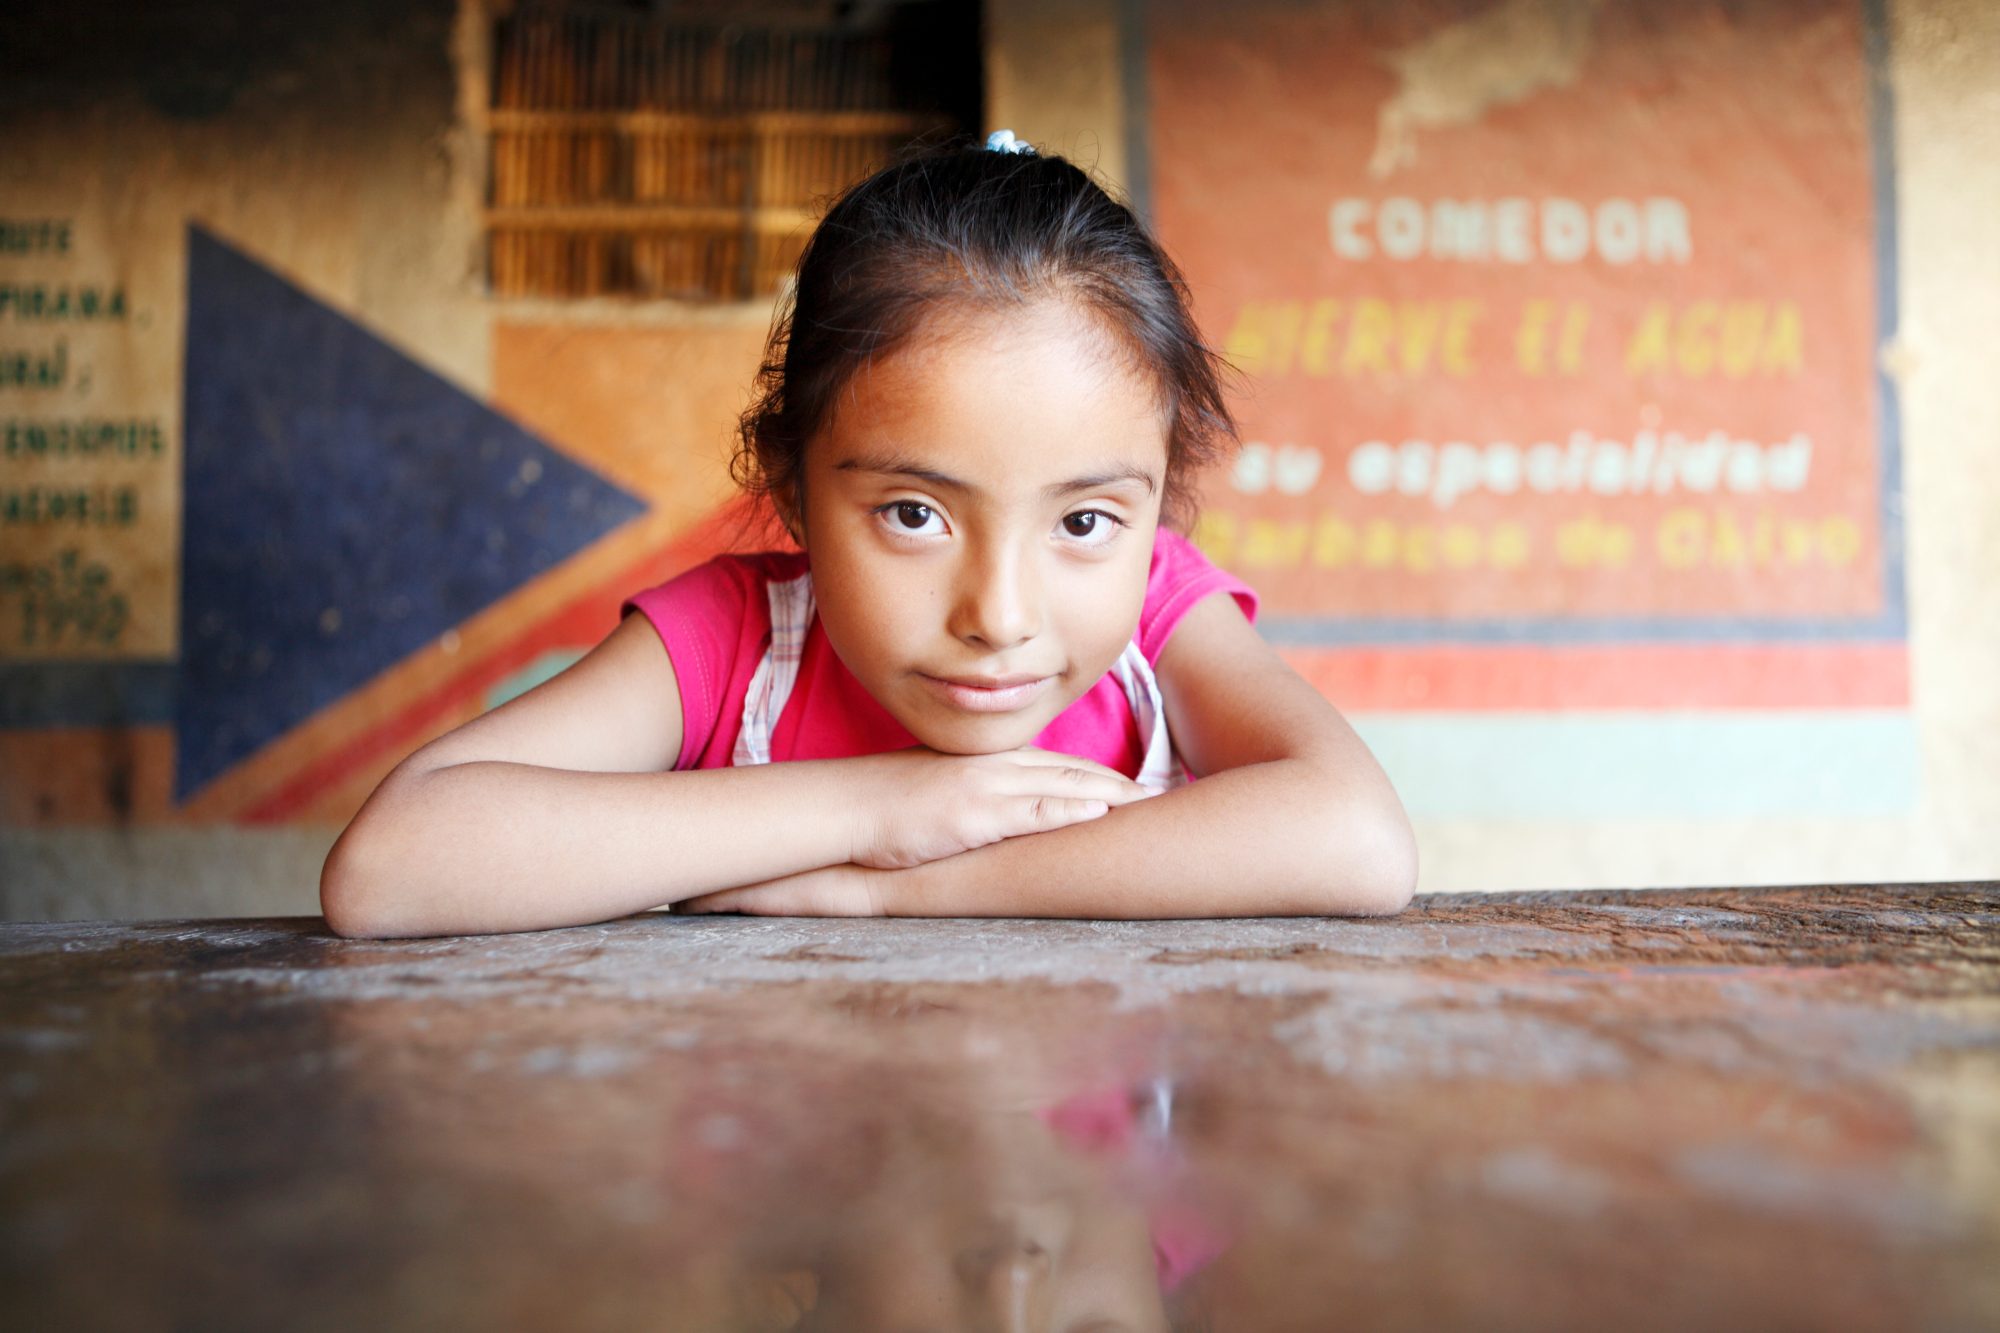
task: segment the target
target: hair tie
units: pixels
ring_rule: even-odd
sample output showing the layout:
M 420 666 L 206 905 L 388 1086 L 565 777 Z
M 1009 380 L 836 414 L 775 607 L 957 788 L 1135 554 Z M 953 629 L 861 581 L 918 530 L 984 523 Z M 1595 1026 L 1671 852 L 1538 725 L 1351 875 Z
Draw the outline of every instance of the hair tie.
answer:
M 995 131 L 988 136 L 985 146 L 987 150 L 996 152 L 1031 155 L 1035 155 L 1035 149 L 1031 144 L 1017 139 L 1011 130 L 1003 129 Z

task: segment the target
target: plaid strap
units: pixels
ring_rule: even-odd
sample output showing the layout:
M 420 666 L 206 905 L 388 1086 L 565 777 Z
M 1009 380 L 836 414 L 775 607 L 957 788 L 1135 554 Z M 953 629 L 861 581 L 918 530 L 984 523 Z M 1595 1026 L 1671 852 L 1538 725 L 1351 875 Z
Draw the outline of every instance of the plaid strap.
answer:
M 1136 639 L 1129 643 L 1111 671 L 1123 688 L 1136 719 L 1145 754 L 1136 781 L 1156 793 L 1187 783 L 1187 773 L 1171 743 L 1163 701 L 1155 675 Z
M 813 618 L 815 604 L 809 571 L 789 580 L 768 584 L 771 631 L 768 645 L 747 690 L 738 737 L 732 755 L 732 767 L 771 763 L 771 741 L 777 722 L 795 684 L 807 631 Z

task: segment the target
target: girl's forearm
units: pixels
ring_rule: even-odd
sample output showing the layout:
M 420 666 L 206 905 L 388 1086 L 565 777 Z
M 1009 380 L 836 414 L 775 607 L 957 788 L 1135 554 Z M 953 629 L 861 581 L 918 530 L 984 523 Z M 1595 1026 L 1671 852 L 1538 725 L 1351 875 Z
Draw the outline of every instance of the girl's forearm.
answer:
M 333 930 L 345 936 L 391 937 L 535 930 L 608 920 L 706 892 L 848 861 L 853 852 L 855 797 L 845 761 L 801 762 L 716 770 L 655 773 L 583 772 L 496 761 L 481 761 L 390 774 L 330 852 L 322 877 L 322 907 Z
M 1145 919 L 1182 917 L 1393 914 L 1407 904 L 1416 883 L 1416 852 L 1409 824 L 1393 793 L 1364 774 L 1351 779 L 1296 758 L 1232 768 L 1161 796 L 1119 808 L 1101 820 L 982 847 L 881 878 L 881 890 L 888 912 L 897 915 Z

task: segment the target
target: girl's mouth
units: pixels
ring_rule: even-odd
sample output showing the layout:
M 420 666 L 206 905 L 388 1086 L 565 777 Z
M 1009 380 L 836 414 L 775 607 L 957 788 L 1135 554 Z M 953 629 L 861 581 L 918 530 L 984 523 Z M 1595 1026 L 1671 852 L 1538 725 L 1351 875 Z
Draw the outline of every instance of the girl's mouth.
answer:
M 953 707 L 972 712 L 1005 712 L 1017 710 L 1034 700 L 1054 680 L 1054 676 L 1030 677 L 1015 676 L 995 678 L 940 678 L 919 673 L 920 678 L 931 691 Z

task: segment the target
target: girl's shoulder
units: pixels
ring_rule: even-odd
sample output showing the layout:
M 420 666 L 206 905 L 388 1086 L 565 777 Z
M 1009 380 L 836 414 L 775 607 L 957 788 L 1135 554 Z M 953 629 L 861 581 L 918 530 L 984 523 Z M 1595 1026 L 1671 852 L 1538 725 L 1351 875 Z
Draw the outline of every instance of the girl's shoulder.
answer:
M 691 768 L 701 760 L 723 719 L 739 704 L 770 627 L 769 585 L 795 578 L 806 570 L 806 557 L 800 552 L 768 552 L 746 555 L 721 555 L 629 596 L 622 602 L 619 615 L 641 614 L 659 634 L 679 684 L 683 719 L 683 744 L 676 768 Z
M 620 615 L 638 611 L 657 621 L 667 614 L 721 616 L 734 622 L 761 608 L 768 615 L 766 591 L 771 583 L 787 581 L 806 571 L 807 561 L 802 551 L 719 555 L 659 583 L 629 595 L 620 606 Z
M 1259 605 L 1256 593 L 1237 576 L 1212 564 L 1191 539 L 1163 526 L 1156 533 L 1147 586 L 1136 636 L 1147 661 L 1156 663 L 1175 626 L 1196 603 L 1212 593 L 1225 592 L 1234 597 L 1246 618 L 1254 623 Z

